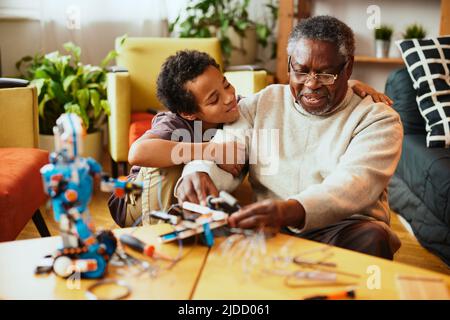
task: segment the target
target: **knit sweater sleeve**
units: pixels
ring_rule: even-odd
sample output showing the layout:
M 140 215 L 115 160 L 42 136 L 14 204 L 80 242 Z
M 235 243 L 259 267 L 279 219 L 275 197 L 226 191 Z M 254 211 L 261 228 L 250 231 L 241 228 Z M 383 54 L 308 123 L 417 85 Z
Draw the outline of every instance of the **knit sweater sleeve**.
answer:
M 375 203 L 379 198 L 393 174 L 400 158 L 403 135 L 403 131 L 398 114 L 392 111 L 385 111 L 369 113 L 359 124 L 354 131 L 353 137 L 346 151 L 341 157 L 336 169 L 332 172 L 319 184 L 312 185 L 301 192 L 287 198 L 297 200 L 302 204 L 306 212 L 303 230 L 326 226 L 362 212 L 367 207 Z

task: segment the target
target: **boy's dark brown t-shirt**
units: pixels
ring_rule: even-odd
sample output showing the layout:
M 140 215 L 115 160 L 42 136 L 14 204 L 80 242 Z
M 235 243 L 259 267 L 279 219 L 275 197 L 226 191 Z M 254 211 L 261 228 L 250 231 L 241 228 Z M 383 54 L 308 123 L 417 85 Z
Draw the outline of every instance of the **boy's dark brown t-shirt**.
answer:
M 150 134 L 156 135 L 165 140 L 181 141 L 188 142 L 208 142 L 203 140 L 201 126 L 201 121 L 193 121 L 187 120 L 175 113 L 169 112 L 160 112 L 153 118 L 152 123 L 151 129 L 146 131 L 143 136 Z M 200 128 L 195 131 L 194 128 L 196 127 Z M 185 137 L 181 135 L 187 134 Z M 199 133 L 197 131 L 200 129 Z M 185 140 L 181 139 L 185 138 Z

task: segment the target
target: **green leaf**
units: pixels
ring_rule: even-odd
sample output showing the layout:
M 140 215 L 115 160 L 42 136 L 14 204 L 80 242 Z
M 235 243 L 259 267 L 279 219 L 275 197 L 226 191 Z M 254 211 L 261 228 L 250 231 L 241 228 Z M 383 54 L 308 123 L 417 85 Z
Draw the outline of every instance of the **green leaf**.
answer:
M 67 98 L 65 95 L 62 85 L 58 82 L 51 80 L 50 79 L 49 86 L 49 92 L 51 95 L 51 96 L 55 97 L 58 102 L 58 103 L 63 104 L 67 102 Z
M 237 28 L 241 31 L 245 31 L 249 25 L 249 22 L 248 21 L 240 20 L 241 21 L 237 21 L 235 25 L 236 25 Z
M 40 117 L 44 118 L 44 109 L 47 102 L 51 100 L 51 97 L 47 94 L 45 94 L 43 98 L 39 103 L 38 108 L 38 110 Z
M 39 79 L 50 79 L 50 77 L 44 69 L 44 67 L 40 67 L 42 68 L 37 69 L 34 74 L 34 78 Z
M 81 52 L 81 48 L 77 46 L 71 42 L 66 42 L 68 43 L 63 44 L 64 49 L 68 52 L 73 54 L 73 55 L 75 59 L 75 63 L 76 63 L 80 60 Z
M 22 58 L 18 61 L 17 61 L 15 65 L 16 69 L 20 71 L 20 68 L 22 64 L 28 62 L 32 61 L 33 58 L 30 56 L 26 56 Z
M 211 34 L 208 28 L 205 27 L 205 28 L 200 29 L 199 32 L 198 37 L 203 38 L 207 38 L 211 37 Z
M 100 101 L 100 95 L 98 91 L 93 89 L 91 89 L 89 90 L 90 96 L 90 102 L 93 107 L 94 111 L 94 118 L 97 118 L 101 114 L 102 108 Z
M 123 46 L 128 37 L 128 34 L 125 34 L 120 37 L 119 38 L 118 43 L 119 41 L 119 48 Z
M 256 26 L 256 30 L 258 41 L 258 43 L 262 45 L 264 47 L 266 47 L 268 43 L 268 38 L 270 34 L 270 29 L 265 25 L 261 24 L 257 24 Z
M 87 107 L 89 103 L 89 90 L 86 88 L 85 88 L 77 91 L 76 96 L 76 98 L 81 108 L 85 110 Z
M 74 113 L 81 117 L 85 127 L 88 128 L 89 126 L 89 118 L 87 115 L 86 110 L 82 108 L 79 104 L 71 102 L 69 102 L 64 105 L 65 112 L 72 113 Z
M 63 88 L 65 92 L 68 92 L 68 89 L 71 85 L 74 80 L 77 79 L 77 76 L 73 75 L 70 75 L 64 79 L 63 84 Z
M 104 99 L 100 101 L 102 108 L 106 115 L 110 116 L 110 107 L 109 102 L 105 99 Z
M 42 91 L 42 89 L 45 84 L 45 79 L 35 79 L 31 81 L 30 84 L 36 86 L 37 89 L 37 93 L 38 97 L 39 97 Z
M 110 62 L 111 60 L 115 59 L 118 55 L 117 51 L 115 50 L 111 50 L 107 55 L 102 61 L 100 65 L 102 67 L 100 68 L 105 68 Z
M 221 47 L 224 57 L 225 61 L 228 61 L 231 56 L 232 50 L 232 45 L 230 39 L 227 37 L 223 37 L 221 41 L 220 40 Z
M 83 76 L 83 83 L 86 84 L 91 83 L 95 83 L 104 71 L 102 70 L 93 70 L 88 73 L 84 73 Z

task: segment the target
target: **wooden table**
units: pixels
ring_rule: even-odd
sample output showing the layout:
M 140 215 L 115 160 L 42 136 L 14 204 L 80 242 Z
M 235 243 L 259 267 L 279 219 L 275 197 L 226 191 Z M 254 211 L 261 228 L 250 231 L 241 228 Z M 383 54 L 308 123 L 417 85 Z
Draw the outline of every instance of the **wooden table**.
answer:
M 43 256 L 54 252 L 60 244 L 61 240 L 59 236 L 53 237 L 0 243 L 0 299 L 86 299 L 85 290 L 99 280 L 84 279 L 79 282 L 79 289 L 74 279 L 65 280 L 52 274 L 35 276 L 33 271 Z M 117 268 L 109 265 L 106 279 L 119 278 L 127 282 L 132 289 L 132 293 L 128 298 L 133 299 L 190 299 L 198 276 L 207 254 L 209 248 L 202 246 L 185 245 L 183 249 L 188 255 L 178 263 L 169 271 L 164 271 L 156 278 L 152 278 L 148 272 L 137 277 L 132 275 L 117 276 Z M 168 232 L 172 228 L 168 225 L 162 224 L 151 227 L 140 227 L 135 229 L 123 229 L 113 230 L 116 235 L 133 232 L 135 236 L 148 243 L 154 243 L 166 254 L 175 257 L 178 253 L 178 245 L 174 243 L 163 245 L 157 244 L 157 235 Z M 146 258 L 139 255 L 140 260 Z
M 138 277 L 131 275 L 118 275 L 115 267 L 109 266 L 107 278 L 114 278 L 124 280 L 133 288 L 129 299 L 301 299 L 309 296 L 340 291 L 349 286 L 356 286 L 357 299 L 399 299 L 400 295 L 396 284 L 396 276 L 435 278 L 442 279 L 450 288 L 450 276 L 334 247 L 329 248 L 323 252 L 313 252 L 303 257 L 315 259 L 328 255 L 326 261 L 336 263 L 339 274 L 336 283 L 325 285 L 319 282 L 294 280 L 289 282 L 290 287 L 286 285 L 286 277 L 275 273 L 299 270 L 297 265 L 280 260 L 274 263 L 274 256 L 291 257 L 301 253 L 327 247 L 323 244 L 280 234 L 266 241 L 266 252 L 260 251 L 252 256 L 254 260 L 246 259 L 244 265 L 242 258 L 243 254 L 239 254 L 237 244 L 232 251 L 223 252 L 225 238 L 216 238 L 214 247 L 210 249 L 200 245 L 184 245 L 184 253 L 188 253 L 172 270 L 166 271 L 156 278 L 152 278 L 148 273 Z M 0 244 L 0 298 L 7 299 L 85 299 L 85 289 L 98 280 L 81 280 L 79 289 L 75 288 L 67 280 L 51 275 L 34 276 L 34 269 L 41 258 L 56 249 L 60 242 L 60 237 L 47 238 L 9 242 Z M 134 235 L 149 243 L 156 243 L 157 235 L 168 231 L 169 225 L 156 225 L 156 226 L 117 230 L 113 232 L 117 235 L 134 231 Z M 161 251 L 175 257 L 179 249 L 177 244 L 166 244 L 159 247 Z M 380 276 L 378 289 L 376 276 Z
M 223 242 L 223 239 L 218 240 L 216 245 L 209 254 L 205 266 L 192 299 L 302 299 L 306 297 L 338 292 L 350 287 L 356 287 L 357 299 L 401 299 L 396 284 L 396 275 L 412 277 L 424 277 L 428 279 L 442 278 L 447 285 L 447 291 L 450 286 L 450 276 L 391 261 L 335 247 L 330 247 L 324 252 L 312 252 L 317 249 L 326 248 L 324 244 L 281 234 L 277 236 L 267 241 L 267 248 L 266 259 L 254 255 L 259 260 L 256 267 L 251 267 L 248 262 L 243 266 L 240 259 L 230 259 L 223 255 L 219 241 Z M 322 282 L 316 282 L 293 279 L 288 283 L 296 288 L 286 286 L 286 277 L 275 273 L 279 273 L 283 270 L 301 270 L 294 264 L 281 261 L 274 265 L 270 260 L 275 256 L 293 256 L 309 250 L 311 253 L 302 257 L 317 260 L 329 253 L 330 257 L 324 261 L 337 263 L 336 270 L 343 273 L 338 275 L 337 282 L 326 285 Z M 380 275 L 379 288 L 376 279 L 376 275 Z

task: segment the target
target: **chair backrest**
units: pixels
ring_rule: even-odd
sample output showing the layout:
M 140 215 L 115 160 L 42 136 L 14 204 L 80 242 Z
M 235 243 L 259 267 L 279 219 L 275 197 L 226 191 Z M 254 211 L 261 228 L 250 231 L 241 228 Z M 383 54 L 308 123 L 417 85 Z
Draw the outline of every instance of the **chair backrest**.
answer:
M 131 98 L 131 110 L 134 112 L 141 111 L 145 111 L 150 108 L 158 110 L 163 110 L 165 109 L 158 100 L 156 94 L 156 81 L 162 65 L 169 56 L 175 54 L 177 51 L 186 49 L 203 51 L 209 54 L 223 67 L 219 40 L 216 38 L 127 38 L 121 48 L 119 45 L 119 39 L 116 39 L 116 48 L 119 54 L 116 60 L 118 66 L 125 67 L 128 71 L 130 76 Z
M 31 87 L 18 88 L 0 89 L 0 118 L 2 122 L 0 126 L 0 147 L 21 147 L 38 148 L 38 105 L 37 92 L 35 87 Z

